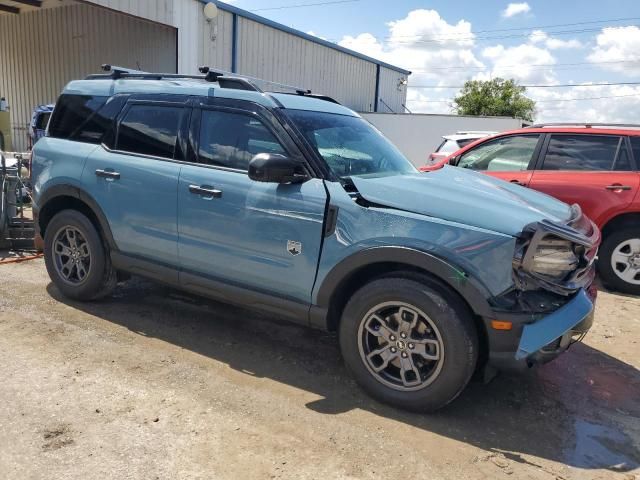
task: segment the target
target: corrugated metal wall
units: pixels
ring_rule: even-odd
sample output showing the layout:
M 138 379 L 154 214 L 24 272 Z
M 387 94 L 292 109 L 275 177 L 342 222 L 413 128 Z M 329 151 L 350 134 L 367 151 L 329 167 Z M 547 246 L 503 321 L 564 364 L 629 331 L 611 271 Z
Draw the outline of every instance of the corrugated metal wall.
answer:
M 380 67 L 380 78 L 379 99 L 378 112 L 385 113 L 404 113 L 405 111 L 403 104 L 406 104 L 407 88 L 399 84 L 403 79 L 407 79 L 407 76 L 397 71 L 392 70 L 385 67 Z
M 154 71 L 176 72 L 176 29 L 88 5 L 79 4 L 17 15 L 0 16 L 0 95 L 5 96 L 10 104 L 13 129 L 14 149 L 25 149 L 27 129 L 33 107 L 40 104 L 53 102 L 67 82 L 97 72 L 101 63 L 109 63 Z
M 171 26 L 175 26 L 174 19 L 174 4 L 179 8 L 188 3 L 183 0 L 81 0 L 86 3 L 90 3 L 111 9 Z
M 238 17 L 238 73 L 311 89 L 315 92 L 330 95 L 348 107 L 361 111 L 369 111 L 373 109 L 375 94 L 376 65 L 372 63 L 245 18 Z

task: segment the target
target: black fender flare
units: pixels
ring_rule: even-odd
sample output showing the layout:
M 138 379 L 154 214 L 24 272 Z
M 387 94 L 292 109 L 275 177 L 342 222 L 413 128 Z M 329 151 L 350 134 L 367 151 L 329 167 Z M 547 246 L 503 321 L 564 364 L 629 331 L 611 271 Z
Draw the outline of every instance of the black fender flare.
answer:
M 362 268 L 377 263 L 393 263 L 404 264 L 416 267 L 427 272 L 443 282 L 462 297 L 469 305 L 475 314 L 484 317 L 490 317 L 494 314 L 489 301 L 492 296 L 486 287 L 463 270 L 440 258 L 424 251 L 406 247 L 388 247 L 370 247 L 355 253 L 339 262 L 325 277 L 318 291 L 316 299 L 316 308 L 312 308 L 312 314 L 311 323 L 322 328 L 322 323 L 326 324 L 326 315 L 329 311 L 334 294 L 349 277 Z M 324 321 L 322 317 L 322 312 L 326 312 Z
M 87 205 L 97 220 L 106 241 L 110 249 L 117 250 L 110 226 L 104 213 L 93 197 L 81 188 L 70 184 L 59 184 L 50 187 L 40 194 L 37 203 L 33 209 L 34 213 L 34 217 L 38 218 L 40 213 L 49 203 L 57 198 L 64 197 L 70 197 L 75 198 Z M 38 233 L 41 234 L 39 221 L 35 221 L 35 226 Z

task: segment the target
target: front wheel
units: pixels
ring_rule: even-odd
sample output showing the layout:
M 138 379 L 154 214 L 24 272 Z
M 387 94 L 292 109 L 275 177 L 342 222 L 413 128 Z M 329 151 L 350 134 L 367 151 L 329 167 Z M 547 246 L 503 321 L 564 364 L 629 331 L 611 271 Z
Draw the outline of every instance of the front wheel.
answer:
M 640 228 L 625 228 L 607 236 L 604 240 L 599 251 L 598 269 L 603 282 L 609 287 L 621 292 L 640 295 Z
M 434 411 L 455 399 L 465 387 L 474 372 L 478 355 L 478 340 L 474 322 L 466 308 L 455 304 L 457 299 L 426 278 L 422 281 L 406 278 L 383 278 L 369 283 L 355 293 L 345 308 L 340 326 L 340 345 L 345 362 L 359 384 L 371 395 L 381 401 L 403 408 L 416 411 Z

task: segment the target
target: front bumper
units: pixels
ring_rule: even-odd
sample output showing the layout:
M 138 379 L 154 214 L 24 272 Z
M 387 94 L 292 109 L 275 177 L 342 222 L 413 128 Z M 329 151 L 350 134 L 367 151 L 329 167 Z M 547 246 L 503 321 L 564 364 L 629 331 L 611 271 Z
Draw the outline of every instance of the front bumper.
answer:
M 591 327 L 593 322 L 595 299 L 595 290 L 589 290 L 581 289 L 571 300 L 556 311 L 534 321 L 515 326 L 512 331 L 499 331 L 491 330 L 490 321 L 487 320 L 489 349 L 489 365 L 500 370 L 519 370 L 539 364 L 548 362 L 567 350 L 570 345 L 585 335 Z

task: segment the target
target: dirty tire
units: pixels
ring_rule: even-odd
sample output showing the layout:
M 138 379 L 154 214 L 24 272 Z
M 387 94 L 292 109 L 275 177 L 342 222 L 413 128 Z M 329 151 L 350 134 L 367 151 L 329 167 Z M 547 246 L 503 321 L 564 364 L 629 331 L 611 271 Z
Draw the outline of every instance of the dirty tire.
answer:
M 437 283 L 426 277 L 407 277 L 382 278 L 371 282 L 356 292 L 345 307 L 339 328 L 340 346 L 346 365 L 362 388 L 377 400 L 408 410 L 423 412 L 435 411 L 453 401 L 467 385 L 475 369 L 479 350 L 478 337 L 473 318 L 462 301 Z M 369 329 L 363 330 L 361 326 L 370 325 L 371 311 L 381 305 L 387 305 L 395 303 L 407 305 L 426 315 L 434 328 L 429 331 L 437 331 L 441 341 L 443 355 L 438 372 L 428 384 L 426 379 L 423 386 L 418 385 L 412 390 L 393 388 L 373 372 L 361 352 L 362 338 L 367 336 Z M 423 360 L 419 357 L 414 357 L 414 351 L 402 350 L 411 353 L 412 365 Z M 395 322 L 391 317 L 386 324 Z M 395 363 L 403 361 L 396 357 Z M 410 338 L 420 333 L 409 334 Z M 378 341 L 378 337 L 367 337 Z M 386 369 L 392 371 L 395 365 Z
M 44 255 L 46 267 L 50 277 L 57 288 L 66 297 L 77 300 L 87 301 L 96 300 L 110 294 L 116 286 L 117 280 L 116 272 L 111 265 L 107 249 L 94 225 L 84 214 L 75 210 L 63 210 L 54 216 L 47 226 L 44 241 Z M 81 235 L 88 247 L 90 254 L 90 266 L 86 275 L 82 280 L 72 284 L 65 280 L 56 265 L 56 256 L 54 252 L 54 242 L 60 231 L 69 227 Z
M 640 295 L 640 285 L 630 283 L 625 281 L 615 272 L 611 261 L 612 255 L 618 246 L 629 240 L 640 239 L 640 228 L 624 228 L 605 237 L 599 250 L 597 268 L 601 279 L 606 286 L 613 290 L 634 295 Z

